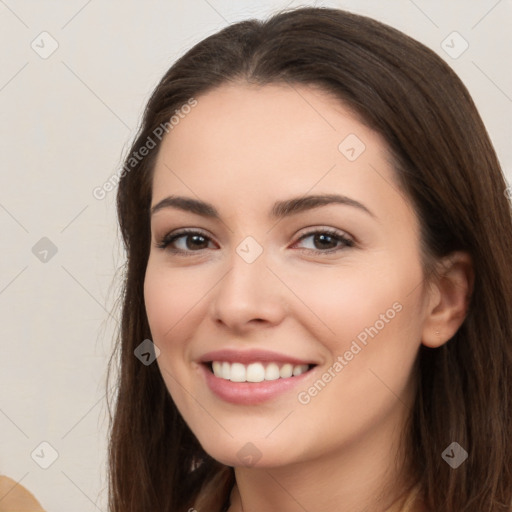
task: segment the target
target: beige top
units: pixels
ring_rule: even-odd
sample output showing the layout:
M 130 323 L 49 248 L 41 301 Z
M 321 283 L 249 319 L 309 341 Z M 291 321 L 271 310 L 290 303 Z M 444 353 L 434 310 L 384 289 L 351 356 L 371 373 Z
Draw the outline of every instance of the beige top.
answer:
M 39 503 L 31 493 L 20 484 L 8 477 L 0 475 L 0 512 L 45 512 Z

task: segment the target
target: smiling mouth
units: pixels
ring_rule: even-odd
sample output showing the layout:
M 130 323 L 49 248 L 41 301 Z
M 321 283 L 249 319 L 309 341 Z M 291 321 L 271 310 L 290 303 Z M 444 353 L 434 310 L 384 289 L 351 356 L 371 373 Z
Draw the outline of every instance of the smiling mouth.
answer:
M 233 382 L 247 383 L 257 383 L 265 381 L 272 381 L 296 377 L 310 371 L 316 364 L 306 364 L 296 365 L 289 363 L 267 362 L 255 362 L 248 364 L 243 364 L 238 362 L 216 361 L 203 363 L 217 378 Z

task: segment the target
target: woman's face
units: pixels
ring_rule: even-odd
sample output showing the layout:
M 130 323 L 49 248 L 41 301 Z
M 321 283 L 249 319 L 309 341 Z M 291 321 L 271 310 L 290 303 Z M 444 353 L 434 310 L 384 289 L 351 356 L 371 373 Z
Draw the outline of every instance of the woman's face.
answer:
M 412 400 L 415 382 L 413 364 L 420 345 L 428 301 L 419 253 L 419 226 L 415 213 L 397 185 L 383 138 L 356 120 L 342 104 L 318 89 L 302 86 L 269 85 L 262 87 L 238 84 L 224 86 L 197 98 L 198 102 L 164 138 L 155 167 L 151 221 L 152 243 L 145 279 L 145 303 L 153 340 L 160 351 L 157 363 L 174 402 L 207 453 L 227 465 L 279 466 L 329 456 L 358 445 L 377 453 L 396 438 Z

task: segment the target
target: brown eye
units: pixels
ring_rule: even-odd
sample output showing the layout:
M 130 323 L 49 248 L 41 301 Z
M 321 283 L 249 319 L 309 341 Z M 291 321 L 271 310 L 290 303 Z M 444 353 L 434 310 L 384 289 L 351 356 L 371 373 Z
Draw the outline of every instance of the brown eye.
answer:
M 157 245 L 158 248 L 168 250 L 174 253 L 187 254 L 198 252 L 208 247 L 208 243 L 211 241 L 209 237 L 198 231 L 192 230 L 186 230 L 176 233 L 172 233 L 165 236 Z
M 337 252 L 345 248 L 354 246 L 354 242 L 342 233 L 334 230 L 326 229 L 320 230 L 312 231 L 301 236 L 297 243 L 309 238 L 311 238 L 313 247 L 304 249 L 309 252 L 324 253 L 328 253 Z

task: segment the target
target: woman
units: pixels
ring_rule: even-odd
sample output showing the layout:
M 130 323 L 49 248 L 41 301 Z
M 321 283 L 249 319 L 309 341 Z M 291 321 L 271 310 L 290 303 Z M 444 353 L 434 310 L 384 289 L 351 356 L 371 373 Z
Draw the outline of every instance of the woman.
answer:
M 120 375 L 110 441 L 110 508 L 111 512 L 174 511 L 425 511 L 512 511 L 512 343 L 511 216 L 503 173 L 481 119 L 463 83 L 435 53 L 395 29 L 365 17 L 334 9 L 308 7 L 279 13 L 264 22 L 252 20 L 235 24 L 197 44 L 170 68 L 150 98 L 139 133 L 126 160 L 118 188 L 118 214 L 127 257 L 119 351 Z

